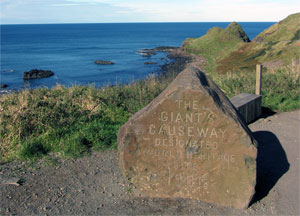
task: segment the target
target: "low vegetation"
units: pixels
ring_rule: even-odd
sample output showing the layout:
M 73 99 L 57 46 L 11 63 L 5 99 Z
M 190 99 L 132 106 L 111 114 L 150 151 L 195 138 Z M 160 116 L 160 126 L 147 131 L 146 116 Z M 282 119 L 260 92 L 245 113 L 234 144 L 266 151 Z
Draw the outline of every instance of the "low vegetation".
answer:
M 112 148 L 116 148 L 117 142 L 117 132 L 120 126 L 126 122 L 130 116 L 152 101 L 165 88 L 175 75 L 150 76 L 144 80 L 139 81 L 126 85 L 120 85 L 108 86 L 99 89 L 92 86 L 74 86 L 69 88 L 59 85 L 51 89 L 43 88 L 31 90 L 26 90 L 0 96 L 0 148 L 1 156 L 0 161 L 5 162 L 17 159 L 34 159 L 50 153 L 55 153 L 61 156 L 67 156 L 76 157 L 94 150 Z
M 276 69 L 273 71 L 263 70 L 262 85 L 262 106 L 266 107 L 274 111 L 289 111 L 293 110 L 300 109 L 300 74 L 291 68 L 287 66 Z M 255 86 L 256 78 L 254 72 L 250 73 L 236 72 L 231 72 L 224 75 L 220 75 L 214 78 L 214 80 L 217 84 L 225 93 L 229 98 L 244 92 L 251 93 L 255 93 Z M 300 69 L 300 67 L 298 67 L 298 72 Z

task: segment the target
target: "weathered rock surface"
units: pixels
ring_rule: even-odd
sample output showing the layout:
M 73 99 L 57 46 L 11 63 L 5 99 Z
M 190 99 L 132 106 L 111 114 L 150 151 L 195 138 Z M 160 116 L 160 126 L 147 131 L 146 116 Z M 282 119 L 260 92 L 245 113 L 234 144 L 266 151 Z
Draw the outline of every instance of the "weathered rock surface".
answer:
M 37 79 L 49 77 L 55 74 L 50 70 L 45 70 L 33 69 L 27 72 L 24 72 L 23 77 L 24 80 Z
M 95 64 L 107 65 L 111 65 L 115 63 L 111 61 L 109 61 L 97 60 L 96 59 Z
M 152 57 L 152 56 L 157 54 L 157 52 L 164 52 L 168 53 L 176 51 L 178 48 L 179 47 L 164 46 L 161 46 L 157 47 L 149 49 L 142 49 L 137 51 L 137 54 L 139 54 L 145 57 Z
M 145 65 L 158 64 L 155 62 L 144 62 Z
M 153 49 L 141 49 L 143 50 L 138 50 L 136 53 L 144 57 L 152 57 L 150 56 L 155 55 L 158 53 Z
M 160 46 L 153 49 L 158 52 L 172 52 L 177 50 L 178 48 L 179 47 L 165 46 Z
M 3 89 L 8 87 L 8 85 L 6 84 L 1 84 L 0 87 L 1 88 Z
M 118 151 L 120 168 L 125 178 L 144 196 L 168 198 L 190 198 L 220 205 L 238 208 L 247 208 L 255 192 L 256 178 L 256 161 L 257 151 L 255 141 L 250 131 L 244 122 L 240 118 L 236 110 L 219 88 L 200 71 L 192 67 L 188 67 L 179 74 L 169 87 L 147 106 L 137 113 L 124 125 L 120 128 L 118 136 Z

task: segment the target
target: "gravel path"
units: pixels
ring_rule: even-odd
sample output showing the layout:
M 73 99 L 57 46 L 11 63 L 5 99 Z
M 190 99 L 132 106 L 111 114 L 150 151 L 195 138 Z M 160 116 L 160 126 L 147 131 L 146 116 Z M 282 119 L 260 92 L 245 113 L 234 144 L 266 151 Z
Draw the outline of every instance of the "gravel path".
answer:
M 239 210 L 221 207 L 199 201 L 178 199 L 157 199 L 145 198 L 133 195 L 131 186 L 125 184 L 119 170 L 116 151 L 96 152 L 89 156 L 77 159 L 63 160 L 46 159 L 34 164 L 16 162 L 0 165 L 0 191 L 1 195 L 0 202 L 0 215 L 104 215 L 299 215 L 299 156 L 300 110 L 292 112 L 281 113 L 261 119 L 249 125 L 259 143 L 258 154 L 258 171 L 257 196 L 252 205 L 247 210 Z M 17 186 L 16 180 L 10 177 L 19 177 L 21 186 Z

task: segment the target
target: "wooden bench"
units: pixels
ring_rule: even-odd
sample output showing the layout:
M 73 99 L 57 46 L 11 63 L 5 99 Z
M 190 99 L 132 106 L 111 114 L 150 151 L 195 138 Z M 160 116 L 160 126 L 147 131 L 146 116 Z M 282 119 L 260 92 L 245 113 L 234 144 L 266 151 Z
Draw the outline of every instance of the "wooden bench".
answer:
M 249 123 L 257 119 L 261 114 L 261 99 L 262 99 L 261 95 L 252 94 L 246 93 L 242 93 L 230 99 L 231 103 L 234 105 L 241 115 L 242 116 L 243 116 L 246 122 Z

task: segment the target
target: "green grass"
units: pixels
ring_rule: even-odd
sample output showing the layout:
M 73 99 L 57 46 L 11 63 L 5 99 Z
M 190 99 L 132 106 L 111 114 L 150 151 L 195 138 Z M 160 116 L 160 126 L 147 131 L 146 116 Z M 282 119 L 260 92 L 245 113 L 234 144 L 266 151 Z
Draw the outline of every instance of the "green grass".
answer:
M 98 150 L 111 148 L 115 149 L 117 145 L 117 134 L 118 130 L 129 118 L 133 114 L 151 102 L 162 90 L 166 88 L 169 82 L 174 78 L 175 74 L 164 76 L 162 75 L 158 77 L 150 76 L 146 79 L 126 85 L 119 85 L 109 86 L 102 88 L 96 88 L 92 86 L 75 86 L 68 88 L 58 85 L 52 89 L 42 88 L 31 90 L 26 90 L 5 95 L 0 96 L 0 116 L 1 120 L 0 125 L 0 161 L 5 162 L 15 160 L 37 159 L 49 154 L 57 154 L 63 157 L 78 157 L 88 153 L 93 150 Z
M 262 105 L 271 109 L 275 111 L 289 111 L 293 110 L 300 109 L 300 77 L 298 72 L 292 72 L 292 69 L 288 67 L 283 67 L 272 72 L 264 70 L 262 78 Z M 222 89 L 229 98 L 244 92 L 251 93 L 255 93 L 255 71 L 246 73 L 244 72 L 234 71 L 236 72 L 228 73 L 226 75 L 222 75 L 214 76 L 214 80 L 218 86 Z

